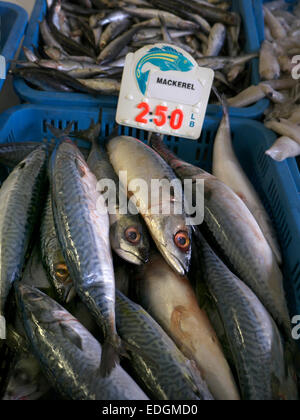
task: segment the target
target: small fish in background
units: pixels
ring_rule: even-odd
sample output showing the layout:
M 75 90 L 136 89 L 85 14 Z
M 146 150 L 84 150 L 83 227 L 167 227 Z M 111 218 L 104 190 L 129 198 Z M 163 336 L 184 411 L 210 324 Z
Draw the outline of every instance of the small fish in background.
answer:
M 153 45 L 162 42 L 182 48 L 196 59 L 204 59 L 198 64 L 222 71 L 222 75 L 215 83 L 229 98 L 234 93 L 230 82 L 235 81 L 235 91 L 240 92 L 249 85 L 248 78 L 249 65 L 245 71 L 245 64 L 253 58 L 255 54 L 244 60 L 242 52 L 243 38 L 241 31 L 241 17 L 236 13 L 229 10 L 230 4 L 220 2 L 212 4 L 205 2 L 200 3 L 193 1 L 187 5 L 185 1 L 155 0 L 150 1 L 126 0 L 122 2 L 110 2 L 106 5 L 100 1 L 94 0 L 91 7 L 77 1 L 62 2 L 55 0 L 47 8 L 45 17 L 39 26 L 40 32 L 40 41 L 38 46 L 26 45 L 22 60 L 16 62 L 17 66 L 13 71 L 15 77 L 22 78 L 35 89 L 52 92 L 83 93 L 95 96 L 100 94 L 118 96 L 123 66 L 120 71 L 116 71 L 116 61 L 125 57 L 128 52 L 133 52 L 146 45 Z M 170 64 L 170 68 L 163 69 L 162 60 L 152 60 L 152 65 L 161 68 L 162 71 L 173 70 L 189 71 L 191 67 L 178 64 L 181 59 L 174 47 L 169 53 L 167 62 Z M 149 73 L 145 71 L 140 71 L 139 82 L 140 89 L 144 94 Z M 37 50 L 43 51 L 45 55 L 36 54 Z M 226 35 L 232 42 L 225 42 Z M 227 62 L 226 69 L 223 61 Z
M 296 157 L 300 155 L 300 144 L 295 141 L 289 137 L 285 136 L 283 136 L 278 138 L 274 144 L 265 153 L 269 156 L 276 161 L 281 162 L 285 160 L 286 159 Z

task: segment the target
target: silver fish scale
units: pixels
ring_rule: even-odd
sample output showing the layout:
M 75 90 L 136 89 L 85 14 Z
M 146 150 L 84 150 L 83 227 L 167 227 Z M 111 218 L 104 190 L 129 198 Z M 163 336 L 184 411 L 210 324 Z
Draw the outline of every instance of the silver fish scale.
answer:
M 78 151 L 77 157 L 72 150 L 69 154 L 58 152 L 53 177 L 53 186 L 54 201 L 53 208 L 58 236 L 70 273 L 77 291 L 89 307 L 99 324 L 104 330 L 105 335 L 115 334 L 114 317 L 115 296 L 114 273 L 108 234 L 108 226 L 99 226 L 95 209 L 96 201 L 99 195 L 96 191 L 96 181 Z M 86 174 L 82 179 L 75 162 L 76 157 Z
M 206 274 L 205 279 L 211 292 L 214 297 L 223 320 L 230 343 L 231 349 L 234 356 L 243 398 L 247 400 L 269 400 L 273 398 L 271 384 L 273 374 L 277 375 L 277 363 L 283 363 L 282 348 L 277 346 L 274 354 L 280 359 L 276 364 L 273 360 L 272 346 L 277 345 L 278 332 L 274 330 L 276 328 L 267 312 L 251 290 L 245 285 L 233 274 L 227 268 L 209 248 L 204 243 L 202 249 Z
M 261 262 L 256 258 L 252 248 L 246 241 L 242 241 L 238 232 L 229 222 L 221 200 L 220 194 L 217 199 L 205 196 L 205 211 L 204 220 L 209 230 L 224 253 L 229 259 L 239 277 L 256 293 L 259 298 L 274 317 L 276 321 L 284 327 L 288 331 L 290 327 L 288 312 L 284 298 L 284 292 L 281 296 L 276 296 L 268 285 L 268 279 L 264 277 L 261 268 Z
M 59 324 L 64 324 L 64 319 L 55 321 L 50 323 L 45 323 L 30 319 L 30 314 L 25 315 L 25 323 L 27 332 L 36 355 L 41 362 L 42 367 L 45 373 L 55 387 L 59 390 L 60 394 L 66 398 L 74 400 L 142 400 L 148 399 L 143 392 L 120 366 L 117 366 L 107 378 L 100 377 L 99 372 L 99 367 L 101 355 L 101 346 L 88 331 L 75 319 L 66 322 L 78 335 L 81 342 L 79 347 L 73 343 L 63 331 Z
M 57 279 L 56 272 L 56 263 L 64 263 L 64 260 L 61 248 L 58 239 L 55 228 L 53 216 L 51 195 L 49 192 L 41 226 L 41 250 L 43 263 L 47 271 L 48 276 L 56 291 L 58 295 L 61 300 L 65 300 L 65 291 L 68 287 L 68 285 L 65 286 L 63 282 Z
M 186 400 L 213 399 L 208 390 L 204 381 L 201 388 L 198 388 L 192 378 L 188 365 L 189 362 L 180 352 L 173 342 L 161 328 L 142 308 L 125 297 L 121 292 L 116 291 L 116 315 L 118 331 L 124 341 L 129 343 L 131 346 L 129 350 L 133 352 L 131 360 L 131 364 L 136 373 L 156 399 L 165 400 Z M 136 351 L 132 350 L 136 347 Z
M 21 162 L 9 176 L 3 184 L 0 193 L 0 295 L 0 314 L 3 314 L 5 302 L 10 289 L 11 285 L 18 277 L 23 264 L 34 223 L 37 211 L 37 205 L 40 197 L 39 195 L 42 184 L 42 178 L 46 165 L 46 150 L 41 148 L 32 152 L 28 158 Z

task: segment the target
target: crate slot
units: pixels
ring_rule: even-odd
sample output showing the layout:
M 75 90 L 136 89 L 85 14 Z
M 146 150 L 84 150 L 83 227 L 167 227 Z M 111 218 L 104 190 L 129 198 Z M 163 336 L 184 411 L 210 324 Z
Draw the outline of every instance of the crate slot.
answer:
M 15 142 L 16 140 L 14 134 L 14 133 L 15 132 L 11 131 L 8 136 L 7 141 L 8 142 Z
M 209 153 L 209 149 L 210 148 L 206 147 L 204 149 L 203 157 L 202 155 L 202 160 L 204 160 L 206 162 L 208 159 Z

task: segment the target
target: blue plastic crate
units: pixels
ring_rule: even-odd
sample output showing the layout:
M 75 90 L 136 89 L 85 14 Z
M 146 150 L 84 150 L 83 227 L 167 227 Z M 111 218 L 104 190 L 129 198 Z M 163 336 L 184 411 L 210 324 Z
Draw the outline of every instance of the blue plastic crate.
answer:
M 277 230 L 284 258 L 284 267 L 285 286 L 291 315 L 300 314 L 300 214 L 300 189 L 299 174 L 297 184 L 292 175 L 290 167 L 287 162 L 277 163 L 266 156 L 264 152 L 274 142 L 276 135 L 267 129 L 259 122 L 246 119 L 231 118 L 231 123 L 235 150 L 241 163 L 260 195 L 272 219 Z M 31 141 L 52 141 L 52 135 L 47 128 L 47 124 L 51 124 L 60 129 L 65 128 L 70 122 L 74 120 L 74 129 L 88 129 L 92 118 L 97 121 L 99 111 L 96 107 L 83 109 L 78 107 L 69 108 L 34 105 L 17 106 L 0 116 L 0 134 L 1 142 Z M 220 121 L 217 117 L 208 116 L 205 120 L 202 136 L 196 141 L 171 137 L 165 137 L 166 144 L 181 158 L 199 166 L 206 170 L 211 171 L 212 161 L 213 141 Z M 114 127 L 115 123 L 115 111 L 108 108 L 103 110 L 103 121 L 100 139 L 109 135 Z M 148 132 L 126 127 L 119 127 L 120 133 L 136 137 L 143 141 L 147 139 Z M 292 166 L 296 165 L 295 160 L 291 158 Z M 87 146 L 83 141 L 79 146 Z
M 96 98 L 86 94 L 68 93 L 42 92 L 31 88 L 22 79 L 16 79 L 14 85 L 17 93 L 23 101 L 33 103 L 40 103 L 52 105 L 58 105 L 73 106 L 74 104 L 84 107 L 93 107 L 98 105 L 115 108 L 117 104 L 117 97 L 111 96 L 100 96 Z M 241 14 L 243 21 L 243 26 L 245 33 L 246 43 L 244 48 L 245 52 L 255 52 L 259 50 L 259 43 L 256 28 L 256 22 L 253 5 L 258 0 L 233 0 L 233 9 Z M 39 23 L 43 18 L 46 12 L 46 0 L 36 0 L 36 2 L 23 45 L 30 49 L 34 46 L 38 46 L 39 34 Z M 256 104 L 246 108 L 230 108 L 230 116 L 249 118 L 260 118 L 270 102 L 264 98 Z M 256 58 L 251 64 L 252 84 L 259 84 L 258 60 Z M 221 108 L 217 105 L 209 105 L 207 111 L 207 115 L 212 115 L 221 114 Z M 20 58 L 25 59 L 23 52 Z
M 0 2 L 0 54 L 5 57 L 6 61 L 6 71 L 8 71 L 10 64 L 10 60 L 14 59 L 14 57 L 17 51 L 24 34 L 28 21 L 28 15 L 26 11 L 19 6 L 10 3 L 4 2 Z M 4 83 L 4 79 L 0 79 L 0 91 Z

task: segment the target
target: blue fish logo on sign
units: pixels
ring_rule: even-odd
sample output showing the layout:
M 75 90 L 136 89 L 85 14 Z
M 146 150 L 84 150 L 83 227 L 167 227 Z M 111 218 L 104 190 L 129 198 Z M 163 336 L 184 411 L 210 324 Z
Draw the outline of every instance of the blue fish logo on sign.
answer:
M 194 66 L 182 53 L 173 48 L 168 46 L 165 46 L 161 48 L 155 47 L 149 50 L 149 51 L 145 56 L 141 58 L 137 65 L 135 73 L 138 84 L 140 89 L 143 94 L 145 94 L 150 71 L 142 72 L 143 66 L 148 62 L 158 67 L 162 71 L 168 71 L 173 70 L 183 72 L 187 72 L 191 70 Z

